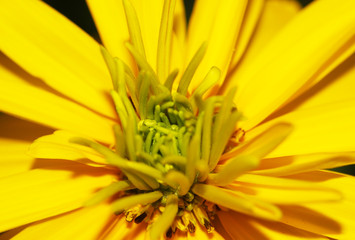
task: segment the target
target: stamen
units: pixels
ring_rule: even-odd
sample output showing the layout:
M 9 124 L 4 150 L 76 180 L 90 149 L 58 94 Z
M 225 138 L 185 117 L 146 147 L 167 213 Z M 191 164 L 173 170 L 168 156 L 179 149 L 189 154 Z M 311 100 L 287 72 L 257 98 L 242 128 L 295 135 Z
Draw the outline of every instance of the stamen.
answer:
M 193 212 L 196 218 L 199 222 L 201 225 L 205 227 L 208 233 L 211 233 L 214 229 L 214 228 L 209 220 L 208 220 L 209 218 L 207 214 L 204 209 L 200 206 L 196 206 L 195 208 L 194 206 Z
M 147 216 L 147 214 L 148 213 L 144 212 L 143 213 L 139 215 L 139 216 L 135 218 L 134 222 L 137 224 L 141 223 Z
M 120 126 L 114 124 L 113 129 L 115 137 L 115 142 L 116 153 L 122 157 L 126 157 L 126 148 L 125 137 L 123 131 L 122 131 Z
M 228 105 L 228 99 L 226 99 L 226 103 L 222 105 L 221 111 L 217 114 L 216 121 L 213 127 L 213 134 L 212 138 L 213 144 L 211 151 L 209 163 L 209 168 L 211 172 L 216 166 L 220 157 L 222 154 L 228 141 L 234 130 L 237 122 L 241 117 L 240 113 L 236 111 L 232 112 L 232 107 L 230 103 Z M 227 96 L 227 98 L 233 96 L 232 94 Z
M 136 172 L 140 173 L 158 180 L 163 180 L 163 176 L 161 172 L 158 170 L 143 163 L 137 162 L 133 162 L 122 158 L 109 149 L 95 142 L 93 142 L 89 140 L 81 138 L 72 138 L 71 142 L 90 147 L 92 148 L 103 155 L 110 164 L 118 167 L 123 171 Z
M 173 86 L 174 80 L 175 80 L 177 76 L 179 71 L 177 70 L 179 69 L 175 69 L 175 70 L 171 72 L 164 83 L 164 86 L 170 91 L 171 91 Z
M 189 187 L 193 184 L 196 174 L 196 164 L 197 162 L 200 158 L 200 146 L 201 134 L 202 122 L 204 114 L 205 113 L 201 113 L 198 118 L 196 129 L 195 133 L 191 141 L 188 149 L 187 160 L 186 168 L 185 173 L 188 178 L 190 183 Z
M 128 115 L 125 107 L 123 102 L 121 98 L 116 91 L 112 90 L 110 93 L 115 105 L 116 109 L 116 111 L 118 114 L 123 127 L 124 128 L 126 128 L 128 119 Z
M 139 112 L 141 119 L 142 119 L 146 118 L 146 114 L 147 106 L 149 91 L 150 83 L 148 74 L 150 74 L 146 71 L 142 71 L 139 73 L 139 77 L 142 79 L 141 84 L 139 91 Z
M 192 100 L 193 99 L 195 95 L 201 96 L 205 93 L 210 89 L 217 83 L 220 78 L 221 75 L 221 71 L 216 67 L 212 67 L 207 74 L 201 83 L 194 92 L 192 96 Z
M 134 58 L 137 64 L 140 69 L 141 70 L 145 70 L 149 72 L 154 74 L 154 71 L 145 58 L 134 45 L 129 44 L 131 43 L 126 42 L 125 45 L 126 47 L 130 52 Z M 129 0 L 124 0 L 127 1 Z
M 184 224 L 190 233 L 194 233 L 196 230 L 196 222 L 194 218 L 194 217 L 190 211 L 184 211 L 183 215 L 182 216 L 182 220 Z
M 117 69 L 114 61 L 112 57 L 108 51 L 102 46 L 100 46 L 100 50 L 102 55 L 109 70 L 113 85 L 114 88 L 113 89 L 117 91 L 118 89 L 118 80 Z
M 154 192 L 150 192 L 141 194 L 137 194 L 126 197 L 121 198 L 117 200 L 111 204 L 112 208 L 115 213 L 120 213 L 124 210 L 128 209 L 138 204 L 144 205 L 152 203 L 160 199 L 163 195 L 160 191 L 152 191 Z
M 129 158 L 132 161 L 136 161 L 136 156 L 135 141 L 134 136 L 135 136 L 137 131 L 135 122 L 136 123 L 132 115 L 129 115 L 128 118 L 127 125 L 125 129 L 126 141 L 126 145 Z
M 220 188 L 212 185 L 202 184 L 195 184 L 192 188 L 192 192 L 207 200 L 219 205 L 230 209 L 239 212 L 250 215 L 256 217 L 269 220 L 273 220 L 275 221 L 280 219 L 282 214 L 280 210 L 275 206 L 271 204 L 264 202 L 259 202 L 251 201 L 251 199 L 246 199 L 238 196 L 234 194 L 230 194 L 224 191 Z
M 222 170 L 216 174 L 209 174 L 208 178 L 208 182 L 212 184 L 223 186 L 227 185 L 232 182 L 239 176 L 246 172 L 256 168 L 259 165 L 260 159 L 251 155 L 241 155 L 243 156 L 238 156 L 232 159 L 228 160 L 228 163 L 224 166 Z
M 185 226 L 181 218 L 177 218 L 175 221 L 176 227 L 180 230 L 184 232 L 187 232 L 188 230 L 187 226 Z
M 86 207 L 92 206 L 97 204 L 107 199 L 112 196 L 118 192 L 127 190 L 132 189 L 135 187 L 128 181 L 120 181 L 118 182 L 114 182 L 109 185 L 106 187 L 105 187 L 96 193 L 89 199 L 83 204 Z
M 172 36 L 173 20 L 176 0 L 170 0 L 168 1 L 164 1 L 163 11 L 161 20 L 159 36 L 158 40 L 157 57 L 157 74 L 160 79 L 165 79 L 167 75 L 169 68 L 170 55 L 171 47 Z
M 248 155 L 252 155 L 260 159 L 264 157 L 273 150 L 279 145 L 293 132 L 293 127 L 290 123 L 280 122 L 270 127 L 255 137 L 250 140 L 245 142 L 234 149 L 230 151 L 231 152 L 225 155 L 229 158 L 233 157 L 239 154 Z
M 184 174 L 179 171 L 172 170 L 168 172 L 165 177 L 166 177 L 166 182 L 174 188 L 179 190 L 178 192 L 179 196 L 181 196 L 186 195 L 190 188 L 190 184 L 188 179 Z
M 140 204 L 132 208 L 125 211 L 125 215 L 127 223 L 128 222 L 132 222 L 139 213 L 142 207 Z
M 158 219 L 158 220 L 154 222 L 150 231 L 150 234 L 151 240 L 159 239 L 162 234 L 167 232 L 175 218 L 176 215 L 178 211 L 178 198 L 176 195 L 172 194 L 167 197 L 167 201 L 166 206 L 164 211 Z
M 177 166 L 183 170 L 185 169 L 186 164 L 187 160 L 186 157 L 182 156 L 175 155 L 172 155 L 165 157 L 161 160 L 162 164 L 175 164 L 173 165 Z
M 170 239 L 171 237 L 172 239 L 173 231 L 171 227 L 170 226 L 168 230 L 166 233 L 166 237 Z
M 129 0 L 122 0 L 127 20 L 127 24 L 131 40 L 136 49 L 138 50 L 139 54 L 146 58 L 144 46 L 142 38 L 140 26 L 138 18 L 134 8 Z
M 136 175 L 131 173 L 130 171 L 124 170 L 125 171 L 121 170 L 123 171 L 125 175 L 129 180 L 137 189 L 142 190 L 151 190 L 151 189 L 147 183 Z
M 197 68 L 201 62 L 205 54 L 207 48 L 207 44 L 205 43 L 203 43 L 197 51 L 194 56 L 190 62 L 183 75 L 181 78 L 177 91 L 183 95 L 186 95 L 191 81 Z
M 149 185 L 150 189 L 155 190 L 159 188 L 159 184 L 156 179 L 142 173 L 141 172 L 131 171 L 134 174 L 140 178 L 148 185 Z

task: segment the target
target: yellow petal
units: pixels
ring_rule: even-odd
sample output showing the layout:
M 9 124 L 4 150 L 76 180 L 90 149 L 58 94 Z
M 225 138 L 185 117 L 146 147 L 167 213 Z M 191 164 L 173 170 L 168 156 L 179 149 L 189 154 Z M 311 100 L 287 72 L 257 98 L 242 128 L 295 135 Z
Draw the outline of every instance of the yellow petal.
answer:
M 114 223 L 110 226 L 110 228 L 105 231 L 99 239 L 106 240 L 128 239 L 132 239 L 143 240 L 147 239 L 145 235 L 148 235 L 146 231 L 147 225 L 145 222 L 143 222 L 139 224 L 132 223 L 128 223 L 123 215 L 121 215 L 116 218 Z
M 325 240 L 329 238 L 321 236 L 289 226 L 285 224 L 273 222 L 269 222 L 261 220 L 248 217 L 238 213 L 229 211 L 230 212 L 219 211 L 218 216 L 222 224 L 228 233 L 233 239 L 268 240 L 308 240 Z
M 118 57 L 131 67 L 131 69 L 134 69 L 134 65 L 133 60 L 130 55 L 124 44 L 125 42 L 129 40 L 129 34 L 127 26 L 126 18 L 122 3 L 122 1 L 112 0 L 103 1 L 91 0 L 86 0 L 87 3 L 95 22 L 97 28 L 104 45 L 113 57 Z
M 188 232 L 187 237 L 185 235 L 184 239 L 183 237 L 177 238 L 178 239 L 199 240 L 212 240 L 210 239 L 222 240 L 224 239 L 218 232 L 214 231 L 211 233 L 207 233 L 206 229 L 202 226 L 198 224 L 196 224 L 196 226 L 195 233 L 192 234 Z
M 214 174 L 209 174 L 208 178 L 208 182 L 215 185 L 224 186 L 230 183 L 236 179 L 239 176 L 243 174 L 248 171 L 255 169 L 258 165 L 260 161 L 261 160 L 251 155 L 239 155 L 241 156 L 237 156 L 234 158 L 229 160 L 218 173 Z
M 275 205 L 265 202 L 259 200 L 255 198 L 251 198 L 242 193 L 238 190 L 236 191 L 222 188 L 211 185 L 205 184 L 195 184 L 193 188 L 192 187 L 192 192 L 204 199 L 208 201 L 212 202 L 220 206 L 242 213 L 258 218 L 274 221 L 281 219 L 281 213 L 279 209 Z
M 131 1 L 136 10 L 140 25 L 147 58 L 149 64 L 156 70 L 156 64 L 158 43 L 158 39 L 163 8 L 164 0 L 154 0 L 154 2 L 142 0 Z
M 110 184 L 114 177 L 111 172 L 104 169 L 100 170 L 83 165 L 71 162 L 68 163 L 55 161 L 52 165 L 47 161 L 47 167 L 42 169 L 37 169 L 0 179 L 0 192 L 1 196 L 0 203 L 2 207 L 0 209 L 0 232 L 7 230 L 29 223 L 60 214 L 79 208 L 90 196 L 97 189 Z
M 298 97 L 291 102 L 275 113 L 275 116 L 279 116 L 291 111 L 298 111 L 336 102 L 339 102 L 353 99 L 355 98 L 353 90 L 355 87 L 355 64 L 354 66 L 355 58 L 355 54 L 350 57 L 333 71 L 329 74 L 317 84 L 312 87 L 308 89 Z
M 233 57 L 228 78 L 223 84 L 223 88 L 227 88 L 236 84 L 241 88 L 246 84 L 246 78 L 240 78 L 238 74 L 242 73 L 260 52 L 267 44 L 289 21 L 294 18 L 301 8 L 300 4 L 295 0 L 269 0 L 265 1 L 253 0 L 248 8 L 246 14 L 246 22 L 243 26 L 240 38 L 237 43 L 236 47 L 236 51 Z M 256 20 L 258 21 L 256 26 L 252 26 Z M 252 33 L 252 37 L 248 35 Z M 244 53 L 243 58 L 241 55 Z M 259 13 L 260 9 L 262 13 Z M 255 30 L 251 28 L 255 27 Z
M 303 155 L 317 153 L 333 153 L 350 152 L 354 150 L 355 145 L 353 139 L 355 132 L 354 124 L 355 118 L 355 99 L 342 102 L 336 102 L 332 104 L 326 104 L 321 106 L 293 112 L 268 122 L 258 127 L 246 134 L 246 136 L 251 138 L 255 135 L 267 128 L 269 125 L 279 121 L 288 122 L 294 126 L 293 132 L 289 135 L 287 139 L 283 142 L 266 157 L 270 158 L 297 155 Z
M 32 156 L 36 158 L 58 159 L 71 160 L 76 160 L 91 165 L 95 165 L 95 163 L 106 164 L 107 162 L 103 157 L 91 148 L 90 148 L 70 142 L 70 138 L 81 137 L 68 131 L 59 130 L 51 135 L 44 136 L 37 139 L 31 146 L 28 153 Z
M 335 188 L 325 187 L 321 185 L 314 184 L 313 182 L 301 181 L 272 177 L 248 174 L 244 174 L 238 178 L 235 182 L 231 184 L 231 188 L 234 190 L 240 191 L 249 196 L 254 197 L 259 200 L 276 204 L 298 204 L 312 202 L 337 201 L 341 200 L 342 196 Z
M 188 45 L 187 60 L 189 61 L 202 43 L 207 41 L 208 45 L 206 54 L 195 74 L 191 84 L 191 89 L 195 89 L 210 69 L 214 66 L 218 68 L 222 71 L 222 78 L 223 80 L 229 66 L 237 38 L 239 33 L 247 3 L 247 1 L 236 1 L 232 0 L 220 1 L 208 1 L 202 0 L 196 2 L 189 24 L 188 35 Z
M 331 188 L 336 189 L 344 195 L 344 200 L 355 201 L 355 193 L 353 190 L 355 187 L 355 177 L 331 171 L 322 170 L 320 171 L 312 171 L 293 175 L 286 178 L 312 182 L 317 185 Z
M 53 128 L 65 129 L 84 134 L 101 141 L 112 143 L 114 138 L 112 131 L 113 121 L 100 116 L 80 105 L 57 95 L 49 90 L 37 79 L 29 75 L 3 55 L 0 55 L 1 62 L 0 69 L 0 99 L 0 110 Z
M 3 114 L 4 115 L 0 115 L 0 166 L 1 164 L 0 173 L 0 177 L 4 177 L 29 170 L 32 166 L 35 160 L 30 156 L 26 154 L 31 142 L 37 137 L 51 132 L 51 130 L 44 127 L 14 118 Z
M 50 86 L 59 91 L 63 94 L 81 103 L 94 110 L 110 117 L 114 117 L 115 113 L 111 105 L 110 100 L 106 95 L 105 91 L 111 88 L 111 81 L 103 59 L 100 53 L 99 45 L 89 36 L 65 18 L 49 7 L 41 1 L 24 1 L 15 0 L 10 2 L 3 2 L 0 11 L 1 20 L 0 23 L 2 36 L 0 40 L 0 47 L 3 52 L 11 58 L 32 75 L 42 79 Z
M 169 74 L 176 69 L 180 70 L 176 79 L 180 79 L 183 72 L 183 68 L 186 52 L 186 19 L 184 1 L 182 0 L 177 0 L 176 3 L 173 30 L 172 48 L 171 52 L 170 65 Z M 175 81 L 176 88 L 177 90 L 177 81 Z
M 295 179 L 311 181 L 319 185 L 336 188 L 343 194 L 345 200 L 338 202 L 310 203 L 297 207 L 283 207 L 281 208 L 284 214 L 282 220 L 283 222 L 293 226 L 327 236 L 337 239 L 341 239 L 350 240 L 355 238 L 354 224 L 355 206 L 354 181 L 354 177 L 341 174 L 323 171 L 314 171 L 295 175 L 289 178 Z
M 352 10 L 355 6 L 355 2 L 342 2 L 342 4 L 334 0 L 326 0 L 315 2 L 304 10 L 268 44 L 238 77 L 247 83 L 240 87 L 236 95 L 235 100 L 241 111 L 246 115 L 247 119 L 243 125 L 245 129 L 249 129 L 257 124 L 264 119 L 289 99 L 302 87 L 306 84 L 312 82 L 320 72 L 318 71 L 332 64 L 335 55 L 339 55 L 339 51 L 346 52 L 349 47 L 349 42 L 354 37 L 355 31 L 354 27 L 355 21 L 355 16 Z
M 98 239 L 105 227 L 112 222 L 115 216 L 113 214 L 108 203 L 105 204 L 101 204 L 93 208 L 85 208 L 72 212 L 47 219 L 31 224 L 13 238 L 11 239 L 17 240 L 40 239 L 48 239 L 55 240 L 72 239 L 81 240 L 94 239 Z
M 343 152 L 339 153 L 323 153 L 304 155 L 289 156 L 274 158 L 266 158 L 262 160 L 258 169 L 252 172 L 255 174 L 265 175 L 272 176 L 284 176 L 291 175 L 304 172 L 325 169 L 329 169 L 355 163 L 355 152 Z
M 257 54 L 283 27 L 292 19 L 294 18 L 301 8 L 300 4 L 294 0 L 268 0 L 264 2 L 260 18 L 256 27 L 255 32 L 251 38 L 251 42 L 247 49 L 247 57 L 253 57 L 253 54 Z M 257 11 L 261 4 L 255 1 L 254 6 L 251 10 Z M 237 57 L 238 49 L 233 60 L 234 62 L 238 59 Z M 253 11 L 251 14 L 255 14 Z M 242 60 L 245 61 L 245 58 Z M 251 16 L 255 18 L 255 16 Z
M 247 49 L 249 52 L 249 46 L 251 39 L 255 40 L 255 36 L 257 33 L 255 28 L 261 28 L 260 24 L 261 25 L 266 23 L 263 22 L 266 22 L 264 17 L 265 13 L 269 9 L 268 5 L 272 5 L 273 1 L 255 0 L 251 0 L 253 1 L 248 1 L 248 3 L 242 24 L 241 30 L 235 47 L 235 51 L 233 55 L 231 64 L 230 68 L 234 68 L 239 61 L 242 56 Z M 282 11 L 277 11 L 277 14 L 273 14 L 274 18 L 281 18 L 281 21 L 278 22 L 278 25 L 284 24 L 282 17 L 288 13 L 282 7 Z M 279 1 L 277 2 L 283 2 L 279 5 L 284 5 L 288 4 L 293 1 Z
M 17 141 L 17 140 L 2 138 L 0 136 L 0 157 L 1 155 L 0 162 L 1 167 L 0 170 L 0 177 L 4 177 L 12 175 L 17 173 L 24 172 L 30 169 L 35 161 L 33 157 L 25 154 L 30 144 L 29 142 Z
M 244 142 L 222 156 L 222 160 L 224 159 L 228 159 L 235 156 L 240 155 L 250 155 L 256 157 L 260 160 L 266 156 L 281 144 L 291 134 L 293 130 L 293 126 L 285 122 L 279 122 L 266 129 L 267 128 L 263 128 L 263 132 L 259 131 L 256 135 L 256 131 L 251 134 L 249 133 L 247 134 Z

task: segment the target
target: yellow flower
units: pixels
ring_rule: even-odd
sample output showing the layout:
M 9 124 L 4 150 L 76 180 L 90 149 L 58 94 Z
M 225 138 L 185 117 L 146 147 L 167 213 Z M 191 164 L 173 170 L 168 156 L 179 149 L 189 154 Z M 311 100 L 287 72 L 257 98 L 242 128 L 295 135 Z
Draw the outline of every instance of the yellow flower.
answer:
M 355 63 L 355 1 L 318 0 L 302 11 L 294 1 L 272 0 L 234 1 L 197 0 L 187 29 L 182 1 L 87 0 L 103 42 L 104 48 L 69 21 L 41 1 L 3 0 L 0 9 L 0 67 L 0 110 L 18 118 L 5 115 L 0 117 L 0 204 L 0 239 L 136 239 L 185 238 L 208 239 L 354 239 L 354 177 L 323 170 L 354 163 L 355 107 L 354 91 Z

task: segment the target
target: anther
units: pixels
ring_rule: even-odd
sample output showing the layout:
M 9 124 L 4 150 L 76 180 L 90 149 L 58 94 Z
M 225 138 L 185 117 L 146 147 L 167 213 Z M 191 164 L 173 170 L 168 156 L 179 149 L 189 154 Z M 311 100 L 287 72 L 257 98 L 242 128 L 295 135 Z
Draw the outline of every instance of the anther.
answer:
M 166 237 L 170 239 L 171 237 L 172 239 L 173 232 L 171 226 L 166 233 Z
M 188 229 L 190 233 L 194 233 L 196 230 L 196 229 L 195 225 L 191 222 L 189 222 L 188 227 Z
M 210 222 L 206 219 L 205 218 L 204 225 L 208 233 L 210 233 L 214 231 L 214 228 Z
M 148 213 L 144 212 L 143 213 L 139 215 L 139 216 L 134 219 L 134 222 L 137 224 L 141 223 L 147 216 L 147 214 Z

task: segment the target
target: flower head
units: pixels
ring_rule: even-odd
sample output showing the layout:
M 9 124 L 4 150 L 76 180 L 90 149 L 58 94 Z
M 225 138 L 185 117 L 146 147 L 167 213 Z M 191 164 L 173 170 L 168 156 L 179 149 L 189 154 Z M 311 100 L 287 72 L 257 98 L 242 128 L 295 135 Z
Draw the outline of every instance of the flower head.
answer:
M 300 11 L 293 1 L 249 1 L 197 2 L 186 35 L 182 1 L 171 0 L 152 2 L 138 1 L 87 1 L 99 29 L 104 45 L 100 46 L 60 15 L 41 2 L 3 2 L 5 7 L 0 10 L 0 25 L 5 37 L 1 39 L 1 81 L 7 81 L 0 99 L 0 110 L 48 126 L 43 127 L 5 116 L 1 127 L 4 133 L 9 120 L 21 134 L 15 135 L 12 131 L 0 139 L 10 148 L 7 153 L 3 150 L 5 170 L 0 179 L 1 192 L 0 231 L 7 231 L 0 238 L 47 238 L 54 235 L 64 239 L 129 239 L 133 238 L 156 239 L 164 238 L 313 239 L 351 239 L 354 234 L 351 224 L 354 197 L 351 191 L 353 177 L 322 170 L 354 162 L 354 147 L 350 140 L 353 132 L 354 104 L 351 78 L 354 74 L 354 30 L 355 18 L 351 10 L 355 5 L 351 1 L 340 4 L 333 0 L 320 1 L 303 10 L 285 28 L 269 29 L 275 19 L 274 10 L 285 10 L 284 22 Z M 19 165 L 11 168 L 10 162 L 14 152 L 18 153 Z M 27 146 L 31 157 L 24 155 Z M 51 135 L 49 127 L 57 130 Z M 307 20 L 309 25 L 300 27 Z

